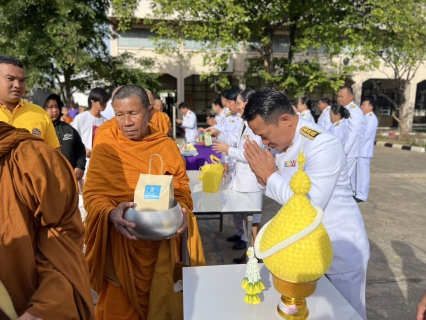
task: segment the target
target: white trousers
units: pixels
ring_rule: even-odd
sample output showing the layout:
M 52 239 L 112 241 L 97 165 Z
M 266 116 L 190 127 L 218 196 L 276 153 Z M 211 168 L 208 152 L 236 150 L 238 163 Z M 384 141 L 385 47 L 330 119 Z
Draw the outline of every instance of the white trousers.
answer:
M 371 158 L 359 157 L 356 164 L 356 168 L 351 180 L 351 184 L 354 188 L 353 187 L 355 197 L 366 202 L 368 197 L 370 186 L 370 170 Z
M 243 216 L 240 214 L 234 214 L 233 216 L 234 224 L 237 230 L 237 235 L 241 237 L 241 240 L 246 241 L 248 241 L 244 232 L 243 221 Z M 263 194 L 260 190 L 259 192 L 248 192 L 244 193 L 247 194 L 256 205 L 258 208 L 262 208 L 263 198 Z M 260 223 L 261 219 L 261 214 L 254 214 L 253 217 L 253 222 L 251 223 Z
M 357 159 L 359 158 L 347 158 L 347 169 L 348 175 L 350 182 L 353 193 L 354 195 L 355 193 L 355 188 L 353 184 L 352 183 L 352 177 L 354 174 L 354 172 L 356 167 Z
M 338 274 L 326 274 L 326 276 L 334 286 L 342 295 L 357 312 L 364 320 L 367 320 L 366 311 L 365 297 L 366 281 L 367 269 L 368 261 L 364 266 L 357 270 L 351 272 Z

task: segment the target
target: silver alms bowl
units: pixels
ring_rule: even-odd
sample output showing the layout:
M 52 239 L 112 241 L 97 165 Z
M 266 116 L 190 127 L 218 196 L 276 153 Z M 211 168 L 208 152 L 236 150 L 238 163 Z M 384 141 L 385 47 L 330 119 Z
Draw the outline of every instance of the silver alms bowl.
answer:
M 123 216 L 124 219 L 135 224 L 137 226 L 133 229 L 128 227 L 128 229 L 131 234 L 139 239 L 148 240 L 162 240 L 174 234 L 179 229 L 183 222 L 183 216 L 181 208 L 178 202 L 174 200 L 174 206 L 170 209 L 162 211 L 149 212 L 147 211 L 139 211 L 133 208 L 126 209 Z

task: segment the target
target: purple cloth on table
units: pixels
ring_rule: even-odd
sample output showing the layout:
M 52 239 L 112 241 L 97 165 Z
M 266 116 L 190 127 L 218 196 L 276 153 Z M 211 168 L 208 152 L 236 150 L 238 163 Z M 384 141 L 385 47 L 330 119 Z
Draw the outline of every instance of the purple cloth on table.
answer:
M 202 146 L 194 145 L 198 153 L 198 156 L 185 156 L 186 164 L 186 169 L 189 170 L 199 170 L 200 167 L 204 165 L 205 162 L 211 163 L 210 156 L 210 155 L 214 154 L 217 158 L 221 159 L 221 153 L 219 152 L 215 152 L 212 148 L 211 146 L 207 147 L 206 146 Z

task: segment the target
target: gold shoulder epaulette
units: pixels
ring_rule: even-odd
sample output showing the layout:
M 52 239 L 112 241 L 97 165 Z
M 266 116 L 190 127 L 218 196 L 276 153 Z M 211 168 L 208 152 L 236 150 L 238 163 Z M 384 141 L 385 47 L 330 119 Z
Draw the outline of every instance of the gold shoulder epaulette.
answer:
M 305 126 L 300 129 L 300 133 L 304 136 L 312 140 L 322 132 L 317 131 L 306 126 Z

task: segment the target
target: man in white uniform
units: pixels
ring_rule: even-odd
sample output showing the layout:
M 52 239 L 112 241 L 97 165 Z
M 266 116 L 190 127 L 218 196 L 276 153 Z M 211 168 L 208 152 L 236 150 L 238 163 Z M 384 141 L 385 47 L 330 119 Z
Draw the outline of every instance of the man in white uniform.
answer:
M 194 143 L 195 141 L 195 137 L 197 133 L 197 119 L 195 113 L 188 108 L 188 104 L 184 102 L 183 102 L 179 104 L 178 108 L 181 112 L 183 116 L 183 119 L 176 119 L 177 124 L 181 125 L 182 129 L 183 127 L 185 131 L 185 139 L 187 143 Z
M 372 99 L 369 99 L 362 102 L 361 109 L 364 115 L 360 138 L 360 148 L 355 173 L 352 177 L 352 184 L 355 188 L 355 200 L 358 202 L 365 202 L 368 197 L 370 185 L 370 166 L 374 151 L 374 143 L 378 124 L 378 120 L 373 111 L 376 109 L 376 101 Z
M 363 114 L 360 108 L 353 101 L 354 97 L 352 89 L 349 87 L 345 87 L 339 90 L 337 99 L 337 103 L 345 107 L 350 113 L 350 117 L 348 120 L 348 133 L 344 149 L 347 157 L 348 175 L 350 179 L 355 169 L 357 159 L 359 155 L 359 137 L 361 132 L 361 128 L 363 119 Z M 353 194 L 355 191 L 353 185 L 352 187 Z
M 318 119 L 317 124 L 328 130 L 332 125 L 330 118 L 330 100 L 327 98 L 321 98 L 318 103 L 318 107 L 321 111 L 321 114 Z
M 365 297 L 366 274 L 368 260 L 370 255 L 368 238 L 366 233 L 362 216 L 353 197 L 347 173 L 346 158 L 345 152 L 337 138 L 323 128 L 296 115 L 286 96 L 280 92 L 272 90 L 258 92 L 252 95 L 247 105 L 243 116 L 254 133 L 262 138 L 262 143 L 284 153 L 277 155 L 276 161 L 269 150 L 262 151 L 256 142 L 249 141 L 245 143 L 245 156 L 260 185 L 265 187 L 265 195 L 284 205 L 293 195 L 289 185 L 290 180 L 299 168 L 296 159 L 302 149 L 306 158 L 304 170 L 310 177 L 312 186 L 308 196 L 314 206 L 317 206 L 324 210 L 323 223 L 330 237 L 333 247 L 333 259 L 332 264 L 326 275 L 337 289 L 362 317 L 366 320 Z

